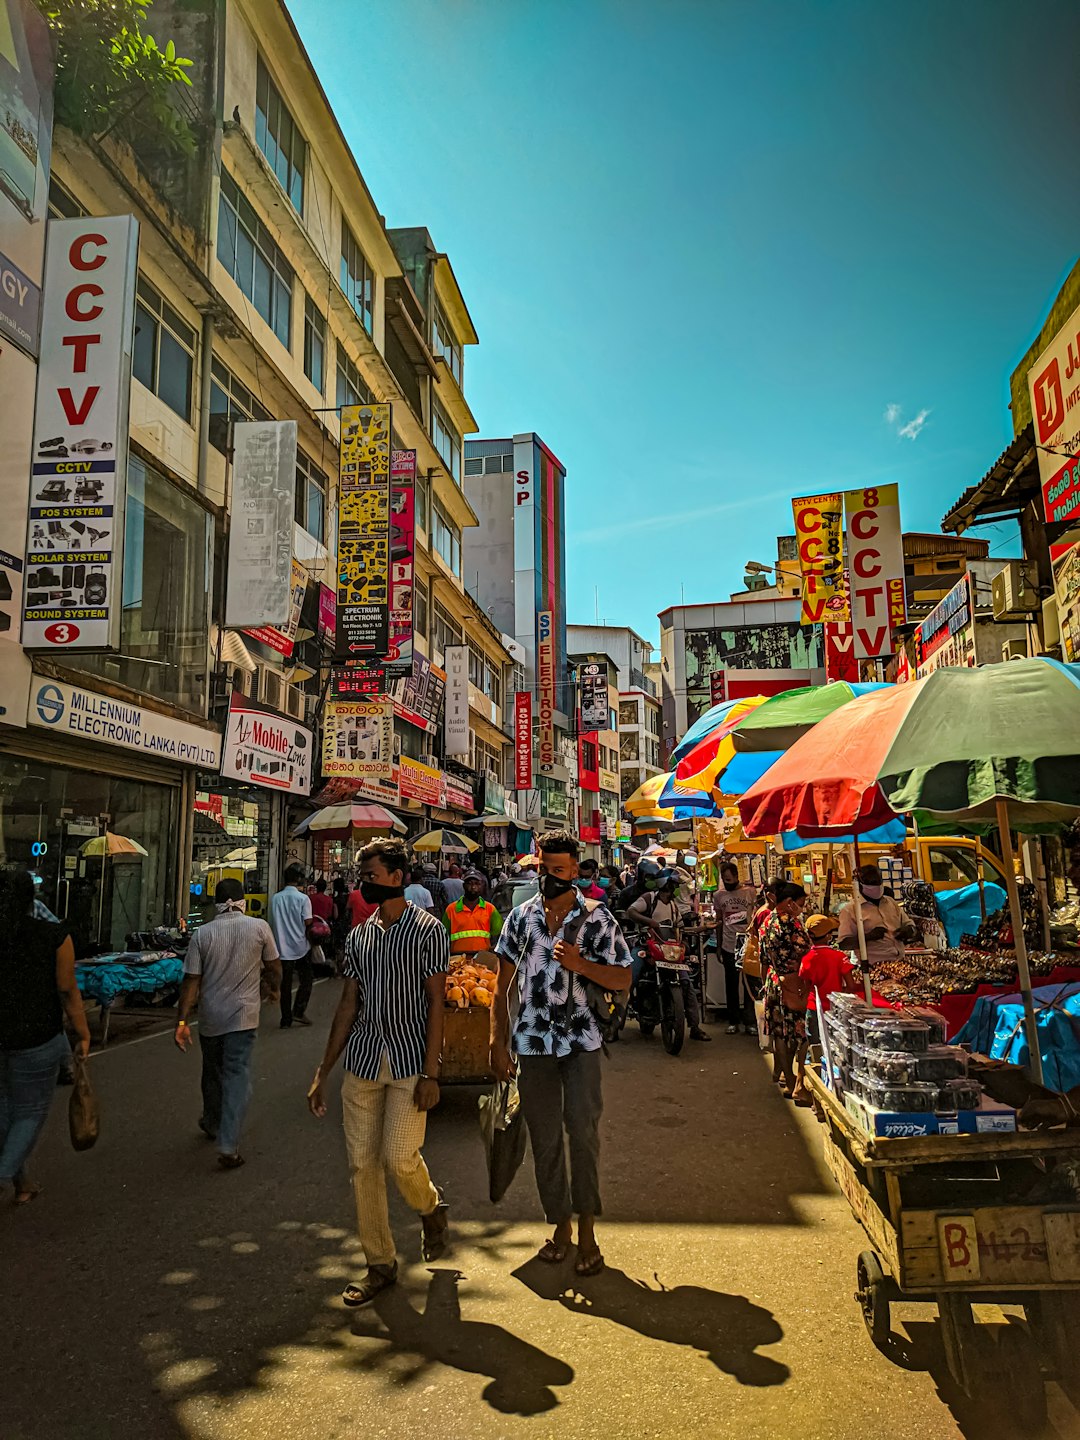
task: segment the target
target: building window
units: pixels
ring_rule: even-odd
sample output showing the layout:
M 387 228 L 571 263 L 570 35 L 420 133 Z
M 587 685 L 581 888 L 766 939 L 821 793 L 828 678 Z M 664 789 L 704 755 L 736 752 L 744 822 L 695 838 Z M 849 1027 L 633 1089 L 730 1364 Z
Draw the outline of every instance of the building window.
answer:
M 460 645 L 462 638 L 460 631 L 452 617 L 436 603 L 433 610 L 433 622 L 432 641 L 434 649 L 444 655 L 447 646 Z
M 257 70 L 256 107 L 256 140 L 297 212 L 303 216 L 307 146 L 298 129 L 293 118 L 260 57 Z
M 650 733 L 658 736 L 660 732 L 660 711 L 654 707 L 650 706 L 646 706 L 646 715 L 647 727 Z
M 434 304 L 432 349 L 434 354 L 445 359 L 452 374 L 460 387 L 462 383 L 462 348 L 455 338 L 453 331 L 441 306 L 436 299 Z
M 326 339 L 326 323 L 325 318 L 309 295 L 305 295 L 304 344 L 303 361 L 305 374 L 321 395 L 324 391 Z
M 339 343 L 337 349 L 336 404 L 338 408 L 348 405 L 369 405 L 374 403 L 374 397 L 362 378 L 358 369 Z
M 415 525 L 426 532 L 428 529 L 429 483 L 426 475 L 418 472 L 414 492 Z
M 449 567 L 452 573 L 458 577 L 461 573 L 461 544 L 460 531 L 446 515 L 436 500 L 432 506 L 432 527 L 431 536 L 432 546 Z
M 619 701 L 619 726 L 637 726 L 639 723 L 637 706 L 634 701 Z
M 340 284 L 349 302 L 369 335 L 373 333 L 373 323 L 375 280 L 374 273 L 350 228 L 343 219 L 340 268 Z
M 428 635 L 428 590 L 424 583 L 414 577 L 413 596 L 413 623 L 414 631 L 426 639 Z
M 248 389 L 217 359 L 212 361 L 209 433 L 210 443 L 223 454 L 229 455 L 232 451 L 230 424 L 237 421 L 268 420 L 272 418 L 266 408 L 259 403 Z
M 48 200 L 48 214 L 50 218 L 79 218 L 89 213 L 56 179 L 50 181 Z
M 285 347 L 290 348 L 293 271 L 268 230 L 226 170 L 221 173 L 221 197 L 217 246 L 218 259 Z
M 185 323 L 161 295 L 140 277 L 138 281 L 132 368 L 133 376 L 190 424 L 191 417 L 195 347 L 195 331 Z
M 581 740 L 581 760 L 582 768 L 588 772 L 595 772 L 598 768 L 598 755 L 595 741 Z
M 484 473 L 484 462 L 483 458 L 466 458 L 464 462 L 464 472 L 465 476 L 480 475 Z
M 295 516 L 297 523 L 320 543 L 324 543 L 326 536 L 325 518 L 328 477 L 298 448 L 297 453 Z
M 637 761 L 640 755 L 639 744 L 639 736 L 637 731 L 628 731 L 620 733 L 620 761 Z
M 438 404 L 432 401 L 431 434 L 436 449 L 453 478 L 460 483 L 461 447 L 461 439 Z

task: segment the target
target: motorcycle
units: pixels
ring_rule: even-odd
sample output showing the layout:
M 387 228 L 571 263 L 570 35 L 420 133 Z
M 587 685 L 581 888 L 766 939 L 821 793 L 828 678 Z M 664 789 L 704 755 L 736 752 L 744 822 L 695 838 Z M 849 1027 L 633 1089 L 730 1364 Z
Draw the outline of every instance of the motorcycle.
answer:
M 649 1038 L 659 1023 L 663 1047 L 670 1055 L 678 1055 L 685 1041 L 686 1025 L 683 978 L 691 974 L 691 968 L 685 961 L 685 946 L 673 941 L 661 941 L 649 936 L 639 938 L 632 952 L 635 958 L 644 962 L 631 994 L 631 1004 L 634 1009 L 642 1035 Z

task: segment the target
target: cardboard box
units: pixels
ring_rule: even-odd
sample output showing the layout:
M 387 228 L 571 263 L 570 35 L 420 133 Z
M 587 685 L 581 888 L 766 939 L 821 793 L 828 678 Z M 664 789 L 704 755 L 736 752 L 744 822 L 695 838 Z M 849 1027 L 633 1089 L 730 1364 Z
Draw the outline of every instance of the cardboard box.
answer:
M 948 1113 L 920 1112 L 886 1112 L 875 1109 L 854 1093 L 846 1092 L 844 1101 L 847 1111 L 867 1133 L 882 1138 L 909 1138 L 940 1134 L 945 1135 L 992 1133 L 1008 1133 L 1016 1130 L 1016 1111 L 984 1098 L 981 1109 Z

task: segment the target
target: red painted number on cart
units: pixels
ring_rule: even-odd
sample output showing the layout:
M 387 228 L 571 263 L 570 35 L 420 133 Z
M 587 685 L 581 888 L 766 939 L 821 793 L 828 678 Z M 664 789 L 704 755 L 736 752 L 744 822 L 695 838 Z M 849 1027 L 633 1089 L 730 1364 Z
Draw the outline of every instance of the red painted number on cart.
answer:
M 65 645 L 74 641 L 80 636 L 80 627 L 70 623 L 60 623 L 48 626 L 44 632 L 44 638 L 51 644 Z

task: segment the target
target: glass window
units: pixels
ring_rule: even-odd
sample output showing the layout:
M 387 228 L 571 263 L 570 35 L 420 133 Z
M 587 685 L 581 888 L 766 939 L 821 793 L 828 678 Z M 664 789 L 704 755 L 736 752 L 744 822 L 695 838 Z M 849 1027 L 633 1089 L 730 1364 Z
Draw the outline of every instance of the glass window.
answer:
M 636 702 L 631 701 L 620 701 L 619 706 L 619 722 L 620 726 L 638 726 L 638 714 Z
M 372 269 L 347 223 L 343 219 L 340 268 L 340 284 L 349 302 L 369 335 L 373 333 L 373 323 L 375 275 Z
M 414 495 L 415 525 L 426 532 L 428 528 L 429 481 L 426 474 L 417 473 Z
M 433 401 L 431 419 L 431 434 L 436 449 L 453 478 L 460 482 L 461 448 L 461 439 L 439 405 Z
M 453 618 L 436 603 L 433 612 L 433 628 L 432 639 L 434 648 L 444 654 L 447 646 L 460 645 L 462 637 L 460 630 Z
M 189 424 L 191 419 L 195 346 L 195 333 L 152 286 L 140 277 L 138 281 L 132 370 L 133 376 L 167 404 Z
M 461 544 L 460 531 L 446 515 L 436 500 L 432 506 L 432 525 L 431 536 L 432 546 L 450 568 L 454 575 L 461 576 Z
M 272 418 L 266 408 L 258 402 L 250 391 L 218 359 L 212 361 L 209 435 L 210 443 L 224 455 L 232 455 L 230 423 L 236 421 L 267 420 Z
M 581 756 L 583 768 L 590 772 L 597 770 L 598 766 L 598 756 L 595 742 L 585 740 L 581 741 Z
M 927 848 L 927 854 L 930 864 L 931 878 L 934 883 L 961 887 L 978 882 L 978 866 L 975 852 L 957 848 L 932 846 Z
M 414 577 L 413 598 L 413 623 L 415 632 L 426 638 L 428 634 L 428 593 L 426 585 Z
M 325 518 L 328 478 L 298 447 L 297 454 L 297 472 L 295 506 L 295 519 L 300 526 L 322 544 L 325 540 Z
M 434 304 L 432 349 L 434 354 L 445 359 L 452 374 L 460 387 L 462 382 L 462 348 L 456 339 L 447 317 L 441 305 L 436 300 Z
M 484 473 L 484 458 L 475 458 L 471 459 L 467 458 L 464 462 L 464 473 L 466 476 L 473 475 L 479 475 Z
M 48 202 L 48 213 L 50 218 L 80 218 L 88 213 L 83 205 L 79 202 L 55 179 L 50 179 Z
M 620 758 L 624 761 L 632 761 L 639 759 L 639 731 L 628 731 L 620 733 Z
M 646 706 L 646 713 L 647 727 L 650 733 L 658 736 L 660 732 L 660 711 L 652 706 Z
M 284 100 L 271 79 L 261 56 L 258 61 L 256 99 L 256 140 L 297 212 L 303 215 L 307 147 Z
M 291 315 L 293 271 L 268 230 L 226 170 L 221 172 L 221 195 L 217 247 L 218 259 L 287 349 L 291 343 Z
M 310 296 L 305 294 L 304 347 L 303 361 L 305 374 L 320 393 L 324 393 L 326 336 L 326 320 Z
M 346 405 L 368 405 L 374 403 L 373 394 L 363 380 L 358 369 L 345 352 L 340 342 L 337 347 L 337 361 L 336 404 L 339 408 Z
M 205 714 L 209 665 L 209 598 L 212 586 L 212 520 L 188 487 L 177 486 L 133 454 L 129 459 L 125 526 L 120 650 L 117 654 L 68 656 L 71 664 L 201 715 Z

